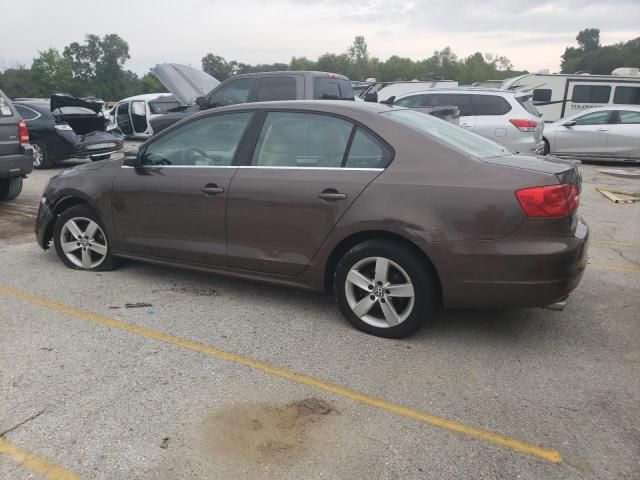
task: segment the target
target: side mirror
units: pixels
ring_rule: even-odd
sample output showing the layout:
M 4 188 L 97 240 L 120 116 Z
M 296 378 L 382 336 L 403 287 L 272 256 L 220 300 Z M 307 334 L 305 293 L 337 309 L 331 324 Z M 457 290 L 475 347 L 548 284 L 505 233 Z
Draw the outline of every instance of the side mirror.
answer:
M 394 104 L 396 97 L 397 96 L 392 96 L 387 99 L 380 102 L 381 104 L 392 105 Z
M 132 146 L 127 149 L 123 152 L 124 154 L 124 158 L 123 165 L 136 168 L 140 165 L 138 157 L 139 157 L 139 148 L 136 146 Z
M 571 127 L 576 125 L 576 121 L 572 120 L 573 121 L 569 121 L 563 124 L 564 127 Z
M 206 97 L 200 96 L 195 99 L 195 101 L 196 105 L 202 110 L 204 110 L 208 108 L 207 102 L 205 98 Z

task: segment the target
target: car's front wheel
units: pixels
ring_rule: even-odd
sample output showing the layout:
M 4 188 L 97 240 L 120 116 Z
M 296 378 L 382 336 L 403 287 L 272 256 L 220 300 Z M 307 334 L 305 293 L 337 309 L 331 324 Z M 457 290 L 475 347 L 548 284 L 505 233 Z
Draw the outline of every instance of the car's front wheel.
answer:
M 66 210 L 57 218 L 54 228 L 54 244 L 58 255 L 65 265 L 74 269 L 94 271 L 101 271 L 113 269 L 117 263 L 111 253 L 111 246 L 101 221 L 95 212 L 89 207 L 85 205 L 77 205 Z
M 334 289 L 337 303 L 344 317 L 357 328 L 373 335 L 390 338 L 404 337 L 416 331 L 427 321 L 434 317 L 438 304 L 438 288 L 434 276 L 423 260 L 409 248 L 401 243 L 382 240 L 370 240 L 356 246 L 347 252 L 340 261 L 337 267 L 334 280 Z

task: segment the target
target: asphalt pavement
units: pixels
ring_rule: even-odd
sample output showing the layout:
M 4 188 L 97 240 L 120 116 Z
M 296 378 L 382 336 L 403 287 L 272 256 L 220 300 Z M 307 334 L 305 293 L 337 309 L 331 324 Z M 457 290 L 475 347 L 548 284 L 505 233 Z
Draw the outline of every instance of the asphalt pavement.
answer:
M 640 181 L 601 174 L 599 165 L 584 165 L 580 213 L 591 227 L 590 265 L 563 312 L 535 309 L 493 311 L 449 310 L 408 340 L 389 340 L 369 336 L 348 326 L 329 297 L 213 275 L 127 262 L 114 272 L 90 273 L 67 270 L 52 251 L 41 251 L 32 233 L 35 210 L 46 182 L 58 169 L 33 172 L 17 200 L 0 204 L 0 477 L 10 479 L 256 479 L 640 479 L 640 204 L 615 204 L 596 191 L 595 186 L 640 190 Z M 125 307 L 139 302 L 149 306 Z M 83 161 L 66 161 L 67 167 Z

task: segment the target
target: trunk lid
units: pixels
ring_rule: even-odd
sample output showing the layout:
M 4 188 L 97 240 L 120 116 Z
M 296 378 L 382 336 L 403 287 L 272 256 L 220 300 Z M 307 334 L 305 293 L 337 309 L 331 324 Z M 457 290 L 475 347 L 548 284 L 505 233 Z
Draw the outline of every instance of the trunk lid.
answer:
M 184 105 L 190 105 L 194 104 L 197 97 L 204 96 L 208 93 L 220 83 L 217 79 L 198 69 L 185 65 L 173 63 L 157 64 L 150 72 Z
M 50 109 L 52 112 L 57 109 L 64 107 L 81 107 L 89 109 L 93 111 L 97 114 L 101 112 L 103 107 L 104 102 L 96 100 L 83 99 L 63 94 L 55 94 L 50 97 Z

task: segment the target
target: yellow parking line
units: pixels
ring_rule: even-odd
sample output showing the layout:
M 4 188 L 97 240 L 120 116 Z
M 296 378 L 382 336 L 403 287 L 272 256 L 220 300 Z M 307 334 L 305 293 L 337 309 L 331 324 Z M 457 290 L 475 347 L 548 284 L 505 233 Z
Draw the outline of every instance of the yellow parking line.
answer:
M 617 271 L 633 273 L 640 273 L 640 267 L 634 267 L 624 266 L 612 264 L 607 264 L 589 263 L 587 268 L 590 268 L 602 270 Z
M 40 475 L 47 480 L 80 480 L 81 478 L 72 472 L 57 465 L 50 463 L 49 461 L 21 448 L 1 437 L 0 438 L 0 454 L 6 457 L 27 470 Z
M 160 332 L 108 318 L 67 305 L 55 303 L 28 293 L 0 285 L 0 293 L 103 326 L 121 330 L 195 351 L 258 370 L 266 373 L 340 396 L 364 404 L 372 406 L 428 424 L 459 433 L 555 463 L 562 463 L 560 452 L 528 444 L 524 442 L 457 422 L 425 413 L 364 394 L 308 376 L 270 365 L 261 361 Z

